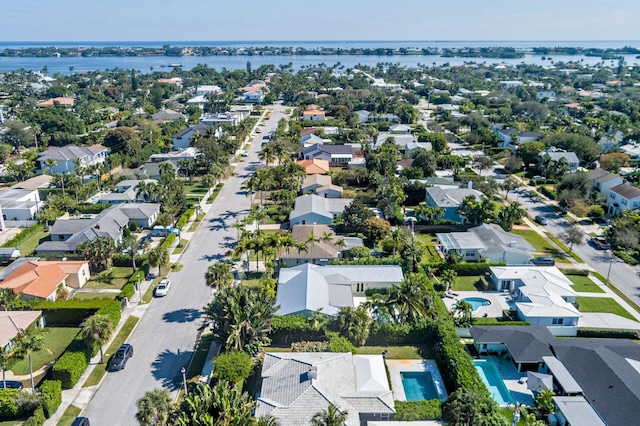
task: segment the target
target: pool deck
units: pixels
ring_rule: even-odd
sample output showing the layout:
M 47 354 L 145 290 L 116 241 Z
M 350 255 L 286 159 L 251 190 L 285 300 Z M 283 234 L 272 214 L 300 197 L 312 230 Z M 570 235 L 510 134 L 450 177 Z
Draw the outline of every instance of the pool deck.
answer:
M 440 400 L 443 401 L 447 399 L 447 393 L 439 370 L 434 360 L 386 360 L 385 361 L 389 373 L 394 400 L 403 401 L 407 401 L 400 372 L 427 372 L 431 373 L 434 384 Z
M 460 291 L 456 291 L 454 297 L 444 297 L 442 300 L 449 311 L 451 311 L 454 305 L 460 300 L 467 298 L 482 298 L 490 301 L 492 305 L 480 307 L 472 313 L 472 317 L 476 318 L 480 318 L 485 316 L 493 318 L 499 318 L 503 316 L 503 310 L 507 310 L 510 308 L 508 302 L 509 296 L 501 292 Z
M 518 372 L 517 370 L 511 361 L 495 355 L 484 355 L 479 358 L 492 361 L 498 370 L 504 383 L 514 399 L 521 405 L 530 406 L 535 406 L 535 401 L 532 391 L 527 388 L 526 382 L 522 383 L 519 382 L 522 376 L 526 376 L 526 372 Z

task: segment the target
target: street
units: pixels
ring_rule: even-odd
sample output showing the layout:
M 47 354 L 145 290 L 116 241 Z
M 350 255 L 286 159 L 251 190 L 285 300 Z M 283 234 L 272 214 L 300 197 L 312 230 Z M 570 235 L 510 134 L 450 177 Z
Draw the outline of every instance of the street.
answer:
M 169 274 L 172 287 L 167 297 L 154 299 L 127 342 L 135 347 L 135 355 L 123 371 L 108 373 L 82 415 L 90 418 L 92 425 L 137 425 L 135 418 L 137 400 L 147 391 L 161 387 L 167 388 L 174 392 L 178 390 L 182 383 L 181 368 L 188 366 L 195 345 L 198 328 L 202 325 L 201 310 L 212 298 L 212 290 L 204 285 L 204 274 L 209 265 L 222 259 L 235 242 L 236 231 L 230 226 L 247 213 L 250 200 L 240 188 L 243 182 L 260 164 L 257 153 L 264 136 L 276 128 L 278 121 L 284 117 L 284 108 L 277 104 L 261 134 L 255 135 L 248 150 L 248 157 L 243 157 L 208 212 L 180 260 L 184 267 L 181 271 Z

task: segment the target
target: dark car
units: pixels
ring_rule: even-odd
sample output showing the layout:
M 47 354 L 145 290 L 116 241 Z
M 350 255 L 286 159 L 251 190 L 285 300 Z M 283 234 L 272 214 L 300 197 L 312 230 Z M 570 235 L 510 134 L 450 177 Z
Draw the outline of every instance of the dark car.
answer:
M 555 265 L 555 261 L 552 257 L 548 257 L 544 256 L 542 257 L 538 257 L 530 260 L 531 263 L 537 266 L 553 266 Z
M 74 421 L 71 426 L 90 426 L 90 422 L 88 418 L 86 417 L 77 417 Z
M 1 379 L 0 382 L 0 389 L 4 386 L 7 388 L 15 389 L 19 389 L 23 388 L 23 383 L 20 381 L 12 380 L 8 380 L 4 381 L 4 385 L 2 381 Z
M 107 367 L 107 371 L 116 371 L 124 369 L 129 358 L 133 356 L 133 346 L 129 344 L 123 344 L 109 360 Z
M 544 226 L 545 225 L 549 224 L 548 223 L 547 219 L 543 216 L 537 215 L 539 216 L 535 216 L 534 220 L 539 224 Z
M 592 246 L 598 250 L 607 250 L 611 248 L 611 246 L 604 238 L 600 237 L 594 237 L 589 240 L 589 241 Z

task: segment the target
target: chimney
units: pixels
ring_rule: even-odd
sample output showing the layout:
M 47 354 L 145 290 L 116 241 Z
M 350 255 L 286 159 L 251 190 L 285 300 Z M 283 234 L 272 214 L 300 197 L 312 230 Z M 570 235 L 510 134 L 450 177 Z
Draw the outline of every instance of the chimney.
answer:
M 473 189 L 473 181 L 469 180 L 467 184 L 467 188 L 469 189 Z

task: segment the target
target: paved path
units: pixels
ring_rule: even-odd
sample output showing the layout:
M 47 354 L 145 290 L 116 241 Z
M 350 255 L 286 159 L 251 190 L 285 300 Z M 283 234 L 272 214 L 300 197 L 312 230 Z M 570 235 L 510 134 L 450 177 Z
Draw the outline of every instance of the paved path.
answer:
M 224 258 L 224 254 L 234 245 L 236 232 L 230 225 L 248 213 L 249 199 L 240 188 L 243 181 L 253 173 L 260 165 L 257 155 L 263 135 L 258 133 L 251 142 L 248 155 L 237 165 L 234 176 L 229 179 L 213 204 L 203 206 L 207 213 L 197 232 L 191 235 L 187 232 L 182 236 L 189 239 L 189 244 L 179 259 L 184 269 L 169 275 L 173 285 L 168 296 L 155 300 L 149 304 L 130 308 L 142 318 L 128 341 L 135 347 L 135 355 L 129 362 L 125 370 L 107 374 L 97 389 L 88 389 L 65 391 L 64 404 L 57 412 L 61 414 L 70 402 L 84 409 L 83 414 L 91 419 L 92 425 L 135 425 L 136 402 L 145 392 L 162 386 L 176 392 L 181 386 L 181 367 L 186 367 L 193 353 L 193 349 L 197 342 L 198 328 L 204 323 L 201 314 L 202 307 L 211 300 L 211 289 L 204 285 L 204 273 L 209 265 Z M 276 128 L 278 120 L 284 116 L 284 107 L 277 106 L 263 130 L 265 134 Z M 46 424 L 55 425 L 56 421 L 52 418 Z

